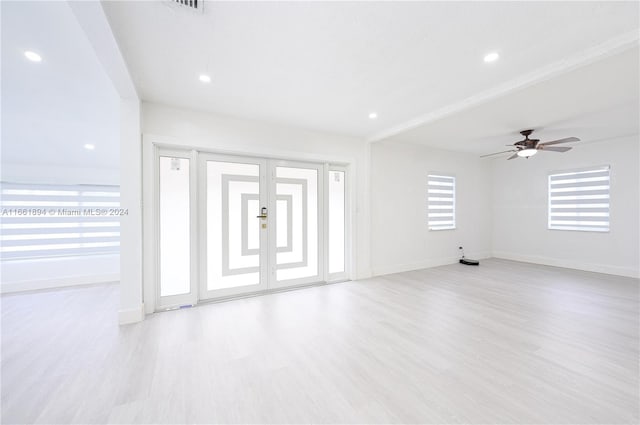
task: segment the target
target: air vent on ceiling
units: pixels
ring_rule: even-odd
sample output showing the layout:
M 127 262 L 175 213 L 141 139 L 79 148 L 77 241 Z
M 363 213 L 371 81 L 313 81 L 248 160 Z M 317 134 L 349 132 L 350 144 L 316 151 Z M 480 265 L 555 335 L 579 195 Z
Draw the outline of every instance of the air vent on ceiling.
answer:
M 171 3 L 179 6 L 183 8 L 189 9 L 195 11 L 202 12 L 203 10 L 203 4 L 204 0 L 169 0 L 170 2 Z

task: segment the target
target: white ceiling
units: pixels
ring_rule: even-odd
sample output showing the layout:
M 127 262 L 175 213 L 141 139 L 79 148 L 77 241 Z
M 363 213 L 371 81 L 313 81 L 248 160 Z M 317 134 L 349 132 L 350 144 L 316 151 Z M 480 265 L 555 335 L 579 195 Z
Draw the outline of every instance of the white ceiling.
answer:
M 69 167 L 119 167 L 119 98 L 67 3 L 63 1 L 46 2 L 2 1 L 2 163 L 41 165 L 55 165 Z M 24 55 L 25 49 L 40 53 L 43 59 L 40 63 L 29 62 Z M 87 151 L 82 147 L 86 142 L 96 145 L 95 151 Z
M 429 145 L 433 147 L 480 154 L 486 154 L 505 150 L 507 145 L 523 139 L 518 132 L 525 129 L 535 129 L 534 137 L 546 141 L 572 136 L 579 137 L 582 143 L 602 141 L 640 133 L 640 84 L 639 49 L 636 47 L 591 64 L 538 83 L 425 124 L 388 138 L 389 141 Z
M 542 139 L 575 135 L 586 141 L 606 139 L 638 130 L 638 47 L 555 77 L 464 109 L 464 100 L 490 91 L 550 64 L 555 64 L 638 29 L 638 2 L 471 2 L 206 2 L 204 15 L 193 14 L 163 1 L 102 3 L 143 100 L 367 138 L 384 135 L 387 140 L 422 144 L 476 153 L 492 152 L 518 139 L 517 130 L 534 126 Z M 118 97 L 67 2 L 2 1 L 2 163 L 97 167 L 117 167 L 119 163 Z M 22 54 L 27 48 L 40 52 L 44 59 L 39 65 L 27 61 Z M 481 58 L 492 49 L 501 53 L 500 61 L 487 65 Z M 199 73 L 210 73 L 214 80 L 207 86 L 198 81 Z M 84 143 L 96 144 L 95 152 L 82 149 Z M 414 122 L 424 116 L 438 117 L 427 122 Z M 371 111 L 378 112 L 378 120 L 368 120 Z M 456 111 L 446 116 L 439 111 Z
M 638 29 L 638 2 L 219 2 L 205 1 L 204 14 L 191 13 L 165 1 L 125 2 L 103 1 L 103 6 L 142 98 L 150 101 L 368 138 L 452 105 L 551 64 L 557 63 Z M 520 123 L 508 117 L 492 130 L 495 135 L 519 129 Z M 501 54 L 500 61 L 484 64 L 483 55 L 494 50 Z M 534 122 L 527 120 L 526 126 L 543 125 L 563 119 L 565 115 Z M 197 79 L 200 73 L 210 73 L 214 81 L 204 85 Z M 368 120 L 368 113 L 378 112 L 378 120 Z M 422 142 L 425 138 L 415 136 L 412 141 Z M 461 145 L 450 149 L 469 149 Z

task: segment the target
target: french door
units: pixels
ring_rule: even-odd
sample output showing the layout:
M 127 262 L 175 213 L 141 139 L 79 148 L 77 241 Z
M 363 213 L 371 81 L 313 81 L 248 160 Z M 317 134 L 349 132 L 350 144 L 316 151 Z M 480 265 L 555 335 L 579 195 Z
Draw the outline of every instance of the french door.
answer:
M 225 297 L 323 281 L 322 268 L 323 224 L 321 207 L 323 196 L 322 165 L 318 164 L 205 154 L 201 154 L 198 163 L 200 188 L 199 200 L 200 260 L 199 299 L 208 299 Z
M 268 288 L 268 225 L 266 221 L 268 217 L 267 160 L 259 159 L 202 154 L 199 159 L 199 179 L 201 192 L 199 197 L 200 277 L 199 299 L 207 299 L 260 291 Z
M 348 251 L 348 208 L 346 186 L 347 168 L 336 165 L 216 154 L 159 148 L 155 157 L 156 193 L 156 242 L 153 255 L 155 266 L 154 279 L 156 310 L 196 304 L 200 300 L 216 299 L 322 282 L 346 280 L 348 276 L 346 256 Z

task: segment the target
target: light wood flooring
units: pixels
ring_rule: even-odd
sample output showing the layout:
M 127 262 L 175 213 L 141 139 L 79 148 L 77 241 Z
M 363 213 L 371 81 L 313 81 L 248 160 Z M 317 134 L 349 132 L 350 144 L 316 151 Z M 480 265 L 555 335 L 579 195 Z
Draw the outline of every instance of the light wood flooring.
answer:
M 634 279 L 492 259 L 483 261 L 480 267 L 453 265 L 220 303 L 152 315 L 140 324 L 117 326 L 118 285 L 107 285 L 2 296 L 2 423 L 561 423 L 639 423 L 639 282 Z

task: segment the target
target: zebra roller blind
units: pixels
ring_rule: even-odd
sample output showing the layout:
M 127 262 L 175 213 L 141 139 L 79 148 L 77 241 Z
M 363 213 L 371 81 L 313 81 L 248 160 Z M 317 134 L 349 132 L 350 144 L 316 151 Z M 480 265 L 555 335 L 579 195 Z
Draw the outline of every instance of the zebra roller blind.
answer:
M 442 175 L 428 174 L 428 225 L 430 230 L 440 230 L 455 229 L 455 177 Z
M 558 173 L 549 175 L 548 180 L 548 228 L 556 230 L 567 230 L 605 232 L 609 231 L 610 205 L 610 166 L 600 166 L 582 170 Z
M 0 186 L 1 199 L 0 232 L 0 252 L 3 260 L 109 253 L 119 253 L 120 237 L 120 195 L 118 186 L 21 184 L 2 182 Z

